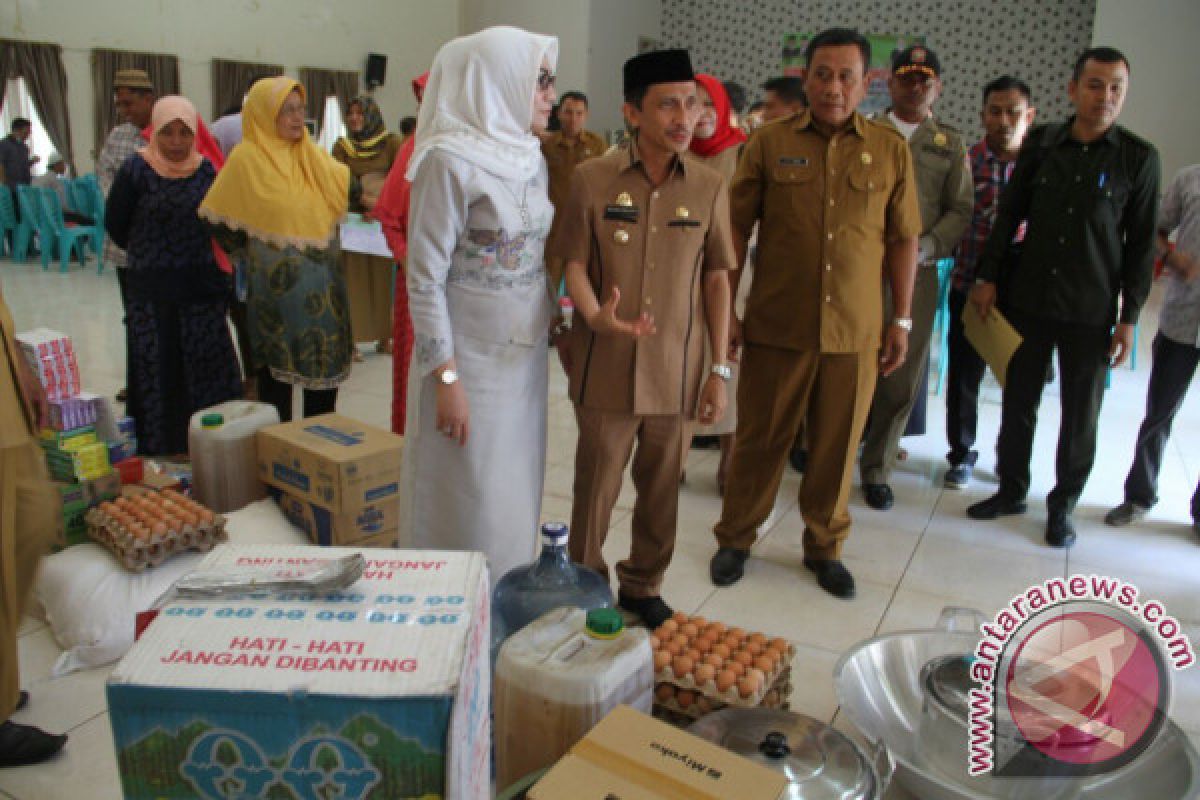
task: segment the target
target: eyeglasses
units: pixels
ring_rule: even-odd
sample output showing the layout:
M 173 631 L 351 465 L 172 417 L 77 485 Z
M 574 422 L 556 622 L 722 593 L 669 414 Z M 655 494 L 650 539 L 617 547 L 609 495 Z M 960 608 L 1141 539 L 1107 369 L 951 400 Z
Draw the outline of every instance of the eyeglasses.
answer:
M 306 106 L 303 104 L 297 104 L 285 103 L 280 110 L 280 116 L 295 115 L 303 117 L 306 112 Z
M 556 75 L 545 68 L 539 70 L 537 81 L 537 87 L 539 91 L 547 91 L 555 86 L 556 79 Z

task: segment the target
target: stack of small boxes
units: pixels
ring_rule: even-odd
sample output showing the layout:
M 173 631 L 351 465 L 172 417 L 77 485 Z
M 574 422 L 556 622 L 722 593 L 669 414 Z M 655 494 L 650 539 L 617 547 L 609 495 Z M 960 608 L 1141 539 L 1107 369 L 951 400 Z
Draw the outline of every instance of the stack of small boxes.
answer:
M 79 368 L 71 340 L 64 334 L 42 328 L 17 335 L 17 339 L 23 354 L 45 389 L 49 405 L 48 426 L 41 431 L 40 442 L 45 453 L 48 469 L 60 492 L 64 539 L 61 544 L 70 545 L 86 540 L 85 514 L 90 507 L 116 496 L 120 489 L 121 479 L 111 466 L 109 445 L 98 433 L 97 425 L 102 415 L 111 415 L 103 398 L 91 393 L 81 392 Z M 119 432 L 132 429 L 132 421 L 125 418 L 115 426 Z

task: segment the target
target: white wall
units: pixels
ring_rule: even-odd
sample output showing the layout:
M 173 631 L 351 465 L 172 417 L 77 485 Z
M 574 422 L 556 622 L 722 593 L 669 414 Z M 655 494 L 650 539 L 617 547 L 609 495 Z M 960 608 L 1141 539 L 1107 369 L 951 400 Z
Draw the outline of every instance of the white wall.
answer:
M 590 0 L 462 0 L 461 34 L 468 34 L 496 25 L 508 25 L 559 37 L 559 53 L 556 85 L 559 92 L 586 87 L 588 80 L 588 33 Z
M 637 54 L 638 37 L 642 36 L 657 40 L 661 37 L 662 0 L 593 0 L 591 10 L 589 70 L 589 97 L 591 112 L 590 128 L 598 132 L 621 129 L 623 125 L 621 106 L 623 98 L 622 67 L 627 59 Z
M 1093 44 L 1117 47 L 1131 62 L 1130 89 L 1120 121 L 1122 125 L 1155 144 L 1162 156 L 1164 185 L 1182 167 L 1200 162 L 1200 70 L 1196 65 L 1195 50 L 1196 38 L 1200 33 L 1200 3 L 1195 0 L 1153 0 L 1149 2 L 1131 2 L 1127 0 L 1097 0 Z
M 93 93 L 89 57 L 91 48 L 125 49 L 175 54 L 180 58 L 180 87 L 207 119 L 211 111 L 211 58 L 283 64 L 287 73 L 297 77 L 299 66 L 363 71 L 368 51 L 388 55 L 386 84 L 375 92 L 389 126 L 395 128 L 400 117 L 416 111 L 409 80 L 427 68 L 438 46 L 459 33 L 459 5 L 451 0 L 204 0 L 0 0 L 0 32 L 11 38 L 62 44 L 67 72 L 73 142 L 80 172 L 92 169 Z

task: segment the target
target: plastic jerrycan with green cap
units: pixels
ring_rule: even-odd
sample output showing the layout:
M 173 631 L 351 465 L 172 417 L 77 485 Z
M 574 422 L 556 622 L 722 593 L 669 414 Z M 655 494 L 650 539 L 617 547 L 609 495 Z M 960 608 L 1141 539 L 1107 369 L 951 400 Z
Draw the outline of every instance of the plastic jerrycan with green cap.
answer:
M 494 679 L 496 786 L 508 786 L 527 774 L 553 765 L 615 707 L 624 704 L 651 714 L 654 681 L 653 656 L 645 628 L 625 628 L 621 612 L 608 608 L 590 610 L 564 607 L 551 611 L 511 636 L 500 649 Z
M 265 486 L 258 480 L 256 434 L 261 428 L 279 423 L 278 411 L 270 404 L 246 401 L 230 401 L 193 413 L 189 423 L 189 453 L 192 463 L 193 494 L 196 500 L 216 512 L 225 513 L 235 511 L 266 496 Z

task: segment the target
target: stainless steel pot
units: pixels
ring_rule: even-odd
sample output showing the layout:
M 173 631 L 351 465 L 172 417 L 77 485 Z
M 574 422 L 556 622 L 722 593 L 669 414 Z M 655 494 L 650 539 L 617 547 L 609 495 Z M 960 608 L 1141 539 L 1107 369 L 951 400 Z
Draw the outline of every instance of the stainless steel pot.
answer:
M 1020 779 L 968 776 L 966 768 L 966 730 L 962 715 L 964 699 L 947 679 L 954 669 L 939 674 L 942 680 L 931 694 L 928 682 L 948 656 L 958 658 L 975 651 L 982 614 L 974 610 L 945 608 L 935 629 L 894 633 L 870 639 L 848 650 L 835 667 L 835 685 L 841 707 L 858 729 L 886 747 L 896 762 L 896 781 L 922 800 L 1019 800 L 1045 797 L 1116 800 L 1127 798 L 1162 800 L 1200 797 L 1200 756 L 1180 729 L 1169 720 L 1152 747 L 1121 770 L 1068 783 Z
M 825 723 L 801 714 L 769 709 L 727 708 L 701 718 L 690 727 L 690 732 L 737 754 L 782 773 L 789 779 L 789 787 L 783 797 L 792 800 L 876 800 L 882 797 L 894 768 L 885 748 L 876 744 L 868 753 L 848 737 Z

